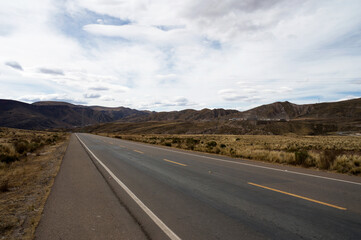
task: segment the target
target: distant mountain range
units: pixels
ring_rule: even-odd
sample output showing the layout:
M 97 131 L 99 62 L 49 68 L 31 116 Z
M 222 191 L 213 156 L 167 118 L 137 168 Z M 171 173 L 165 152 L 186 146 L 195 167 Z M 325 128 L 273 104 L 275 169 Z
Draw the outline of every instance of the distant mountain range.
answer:
M 140 117 L 144 115 L 148 115 L 149 113 L 145 111 L 140 111 L 128 108 L 121 107 L 115 108 L 108 108 L 104 107 L 75 105 L 64 102 L 37 102 L 30 104 L 12 100 L 0 100 L 0 126 L 27 129 L 36 129 L 69 128 L 114 121 L 127 117 Z
M 190 109 L 180 111 L 162 112 L 141 111 L 123 107 L 112 108 L 97 106 L 89 106 L 75 105 L 64 102 L 53 102 L 49 101 L 30 104 L 12 100 L 0 100 L 0 126 L 27 129 L 39 129 L 37 130 L 59 128 L 66 129 L 77 128 L 111 122 L 126 123 L 161 122 L 228 122 L 233 121 L 237 122 L 241 121 L 250 122 L 274 122 L 297 121 L 325 121 L 329 123 L 342 121 L 347 122 L 352 122 L 356 120 L 361 120 L 361 98 L 343 101 L 312 104 L 299 105 L 288 102 L 277 102 L 257 107 L 243 112 L 235 110 L 213 109 L 194 110 Z

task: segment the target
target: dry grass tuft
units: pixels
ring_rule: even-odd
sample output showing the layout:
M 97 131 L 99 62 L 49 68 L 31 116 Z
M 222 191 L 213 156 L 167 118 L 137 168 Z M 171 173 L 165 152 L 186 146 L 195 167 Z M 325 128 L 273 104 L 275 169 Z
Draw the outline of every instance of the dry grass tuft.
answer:
M 332 169 L 338 171 L 336 172 L 349 173 L 349 172 L 355 175 L 359 175 L 361 172 L 361 165 L 360 167 L 361 160 L 361 156 L 359 155 L 350 155 L 344 154 L 336 157 L 331 167 Z

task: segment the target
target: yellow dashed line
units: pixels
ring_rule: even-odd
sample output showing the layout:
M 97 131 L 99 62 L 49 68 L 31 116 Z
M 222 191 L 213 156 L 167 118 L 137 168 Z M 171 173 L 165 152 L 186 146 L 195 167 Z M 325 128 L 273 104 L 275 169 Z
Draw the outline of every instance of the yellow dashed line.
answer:
M 166 159 L 162 159 L 165 161 L 169 162 L 183 166 L 187 166 L 188 165 L 184 164 L 173 161 Z
M 249 182 L 248 183 L 248 184 L 262 188 L 277 192 L 288 195 L 299 198 L 309 201 L 324 205 L 338 209 L 343 210 L 348 210 L 345 208 L 341 207 L 327 203 L 312 199 L 298 195 L 294 194 L 279 190 L 268 187 L 253 183 Z
M 144 154 L 144 153 L 138 150 L 132 150 L 135 152 L 142 154 Z

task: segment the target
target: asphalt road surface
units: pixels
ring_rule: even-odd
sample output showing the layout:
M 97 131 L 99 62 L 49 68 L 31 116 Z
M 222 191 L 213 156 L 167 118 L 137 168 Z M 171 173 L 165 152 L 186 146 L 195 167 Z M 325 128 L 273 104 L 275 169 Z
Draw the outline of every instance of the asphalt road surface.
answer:
M 115 195 L 118 202 L 118 206 L 109 206 L 115 213 L 119 207 L 125 211 L 123 220 L 119 219 L 120 214 L 104 219 L 111 225 L 119 221 L 133 222 L 127 234 L 129 239 L 258 239 L 361 239 L 361 178 L 312 170 L 230 158 L 221 156 L 175 149 L 86 134 L 77 134 L 72 136 L 72 144 L 78 146 L 79 151 L 87 152 L 86 160 L 94 164 L 111 190 L 103 193 Z M 47 235 L 46 227 L 42 226 L 53 218 L 50 213 L 48 221 L 42 219 L 38 232 L 43 231 Z M 115 226 L 105 232 L 113 231 L 120 227 Z M 133 228 L 140 233 L 132 236 Z M 83 172 L 80 166 L 75 172 Z M 57 208 L 55 206 L 49 206 L 48 202 L 46 208 Z M 87 187 L 92 189 L 92 183 Z

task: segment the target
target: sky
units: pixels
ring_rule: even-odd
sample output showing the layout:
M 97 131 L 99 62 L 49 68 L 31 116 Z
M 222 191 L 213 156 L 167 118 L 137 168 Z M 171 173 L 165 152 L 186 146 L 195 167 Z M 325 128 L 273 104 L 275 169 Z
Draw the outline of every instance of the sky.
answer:
M 165 111 L 188 109 L 221 108 L 244 110 L 278 101 L 288 101 L 299 104 L 336 101 L 361 97 L 361 0 L 355 0 L 185 0 L 179 1 L 157 0 L 13 0 L 0 2 L 0 99 L 12 99 L 30 103 L 38 101 L 64 101 L 76 104 L 114 107 L 121 106 L 144 110 Z

